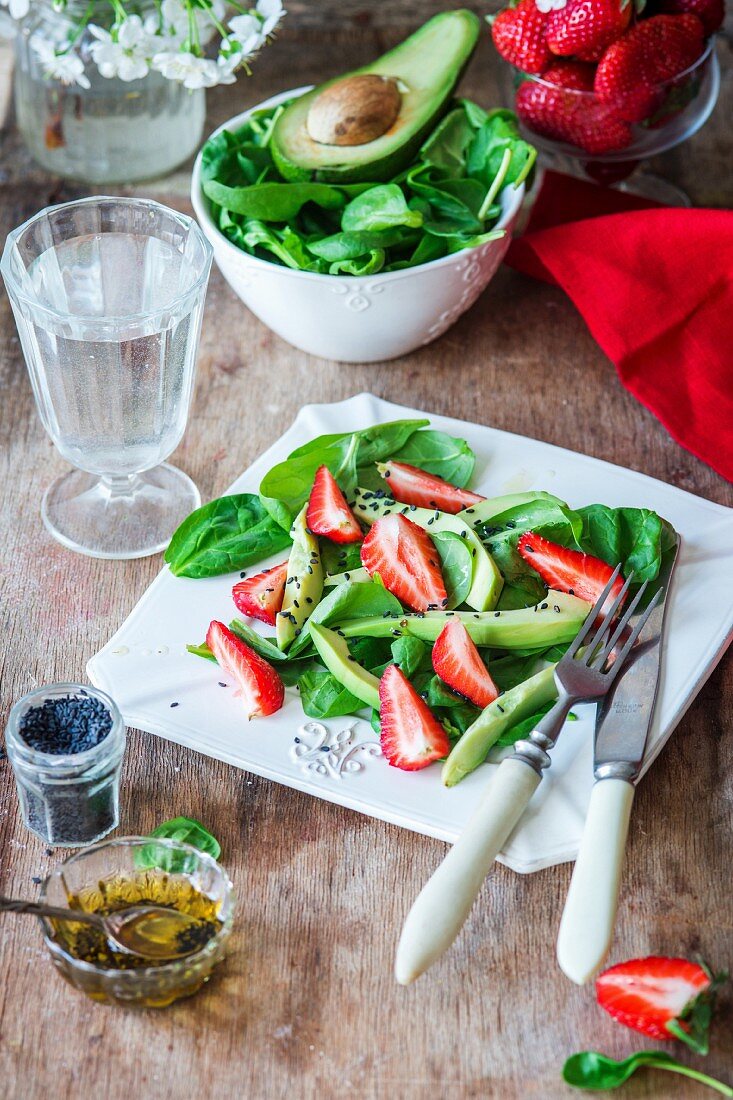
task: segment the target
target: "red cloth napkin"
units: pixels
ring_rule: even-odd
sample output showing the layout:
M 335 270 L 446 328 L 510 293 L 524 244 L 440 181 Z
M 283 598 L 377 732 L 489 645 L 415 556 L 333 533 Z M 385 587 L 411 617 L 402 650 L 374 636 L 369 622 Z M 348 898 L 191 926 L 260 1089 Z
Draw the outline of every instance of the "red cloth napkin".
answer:
M 524 235 L 512 243 L 505 262 L 515 269 L 562 287 L 578 308 L 595 339 L 614 364 L 623 384 L 661 421 L 676 440 L 726 478 L 733 481 L 733 210 L 666 208 L 620 192 L 547 171 Z

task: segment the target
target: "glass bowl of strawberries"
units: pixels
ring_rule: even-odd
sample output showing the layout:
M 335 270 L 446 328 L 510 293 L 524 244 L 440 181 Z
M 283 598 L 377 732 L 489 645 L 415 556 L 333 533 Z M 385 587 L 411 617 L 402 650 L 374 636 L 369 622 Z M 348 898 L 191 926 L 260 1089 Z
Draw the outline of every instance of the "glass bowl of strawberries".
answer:
M 492 19 L 492 35 L 496 48 L 506 62 L 506 91 L 529 139 L 560 168 L 611 185 L 625 181 L 644 159 L 669 149 L 690 137 L 706 122 L 717 100 L 721 78 L 713 38 L 724 17 L 724 0 L 650 0 L 640 12 L 631 0 L 520 0 L 516 6 L 505 9 Z M 672 186 L 648 176 L 643 186 L 634 181 L 628 189 L 677 204 L 686 197 Z

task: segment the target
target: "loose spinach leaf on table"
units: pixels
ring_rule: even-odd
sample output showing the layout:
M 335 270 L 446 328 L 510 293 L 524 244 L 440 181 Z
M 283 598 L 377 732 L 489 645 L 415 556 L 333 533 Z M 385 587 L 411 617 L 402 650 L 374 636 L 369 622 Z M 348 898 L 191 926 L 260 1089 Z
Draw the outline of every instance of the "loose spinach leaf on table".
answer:
M 179 816 L 162 823 L 148 835 L 152 838 L 173 840 L 187 844 L 217 859 L 221 853 L 221 848 L 217 839 L 198 820 L 183 816 Z M 158 868 L 172 874 L 192 873 L 196 865 L 195 857 L 178 851 L 172 851 L 164 845 L 151 843 L 135 850 L 133 860 L 136 868 L 142 870 Z
M 619 1062 L 595 1051 L 584 1051 L 571 1056 L 564 1064 L 562 1075 L 566 1083 L 576 1088 L 592 1091 L 612 1090 L 622 1085 L 640 1068 L 649 1067 L 676 1073 L 690 1078 L 717 1091 L 726 1097 L 733 1097 L 733 1088 L 722 1082 L 683 1064 L 673 1057 L 661 1051 L 640 1051 Z
M 267 557 L 290 545 L 291 537 L 270 515 L 257 496 L 245 493 L 221 497 L 195 510 L 176 530 L 165 553 L 165 560 L 175 575 L 196 578 L 207 577 L 238 570 Z

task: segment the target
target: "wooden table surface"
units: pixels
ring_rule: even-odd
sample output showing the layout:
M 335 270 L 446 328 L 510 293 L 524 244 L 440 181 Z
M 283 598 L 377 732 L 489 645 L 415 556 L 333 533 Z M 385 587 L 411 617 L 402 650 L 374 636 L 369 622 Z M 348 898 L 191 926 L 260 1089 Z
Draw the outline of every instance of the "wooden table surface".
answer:
M 572 868 L 568 864 L 523 877 L 497 865 L 455 949 L 412 988 L 398 988 L 391 975 L 395 941 L 410 901 L 445 852 L 444 845 L 293 791 L 132 730 L 124 770 L 121 833 L 142 833 L 180 812 L 200 818 L 218 835 L 240 904 L 230 958 L 202 993 L 165 1011 L 136 1014 L 92 1004 L 52 972 L 35 923 L 5 918 L 0 927 L 0 1091 L 6 1099 L 248 1097 L 480 1098 L 549 1100 L 572 1095 L 559 1076 L 563 1060 L 573 1051 L 595 1047 L 617 1057 L 646 1045 L 595 1007 L 592 989 L 573 987 L 555 967 L 554 939 Z M 283 343 L 246 312 L 216 270 L 212 275 L 200 352 L 197 392 L 185 440 L 172 458 L 197 481 L 205 500 L 217 495 L 290 424 L 302 404 L 338 400 L 366 389 L 395 401 L 517 432 L 634 468 L 717 502 L 733 506 L 733 488 L 670 439 L 663 427 L 625 391 L 569 301 L 558 291 L 502 268 L 479 304 L 439 341 L 401 360 L 374 366 L 348 366 L 317 360 Z M 40 683 L 83 678 L 86 661 L 119 626 L 159 570 L 159 557 L 125 563 L 75 556 L 50 539 L 38 514 L 42 491 L 65 466 L 40 427 L 7 299 L 0 297 L 1 684 L 3 721 L 13 700 Z M 613 960 L 647 953 L 702 954 L 720 966 L 733 964 L 730 897 L 733 662 L 724 658 L 642 785 L 634 806 Z M 252 80 L 210 93 L 210 128 L 264 96 L 363 64 L 405 32 L 353 2 L 322 6 L 333 13 L 325 28 L 296 15 L 276 46 L 264 52 Z M 694 140 L 658 159 L 653 167 L 687 188 L 698 204 L 729 206 L 733 81 L 729 41 L 720 42 L 725 80 L 717 113 Z M 60 860 L 20 825 L 11 766 L 0 762 L 0 893 L 34 897 L 41 877 Z M 9 118 L 0 140 L 0 227 L 6 232 L 46 204 L 82 194 L 31 165 Z M 686 1079 L 648 1073 L 626 1086 L 628 1097 L 696 1098 L 705 1092 Z M 465 81 L 466 92 L 488 105 L 498 101 L 496 61 L 485 38 Z M 715 1030 L 710 1057 L 684 1060 L 731 1079 L 730 1000 Z M 187 210 L 188 170 L 136 190 Z

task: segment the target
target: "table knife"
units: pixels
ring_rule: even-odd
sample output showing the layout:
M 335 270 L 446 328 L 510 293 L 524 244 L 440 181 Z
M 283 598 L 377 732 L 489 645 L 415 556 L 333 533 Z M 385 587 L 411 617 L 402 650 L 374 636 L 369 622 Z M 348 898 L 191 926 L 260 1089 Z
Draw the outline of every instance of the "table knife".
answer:
M 641 769 L 657 696 L 662 644 L 669 590 L 679 551 L 679 538 L 667 554 L 659 578 L 665 594 L 651 614 L 622 672 L 608 697 L 598 705 L 594 747 L 594 784 L 581 843 L 560 925 L 557 944 L 558 963 L 566 976 L 579 985 L 585 984 L 599 971 L 610 949 L 616 915 L 621 872 L 635 785 Z

